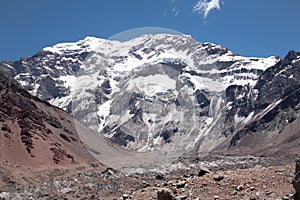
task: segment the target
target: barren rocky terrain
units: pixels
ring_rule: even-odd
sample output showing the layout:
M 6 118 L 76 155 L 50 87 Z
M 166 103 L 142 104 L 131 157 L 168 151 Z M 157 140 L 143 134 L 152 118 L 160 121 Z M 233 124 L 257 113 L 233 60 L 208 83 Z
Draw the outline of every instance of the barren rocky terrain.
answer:
M 91 163 L 90 165 L 79 165 L 67 168 L 60 168 L 48 170 L 30 170 L 20 171 L 16 173 L 14 178 L 7 178 L 5 187 L 1 187 L 0 197 L 3 199 L 253 199 L 293 199 L 294 190 L 292 185 L 292 181 L 294 177 L 295 167 L 294 162 L 289 158 L 280 157 L 276 158 L 262 157 L 221 157 L 212 157 L 188 159 L 181 158 L 171 163 L 164 165 L 158 165 L 154 166 L 150 169 L 146 166 L 142 168 L 123 168 L 118 170 L 104 166 L 98 162 Z M 5 179 L 5 175 L 2 174 L 0 178 Z

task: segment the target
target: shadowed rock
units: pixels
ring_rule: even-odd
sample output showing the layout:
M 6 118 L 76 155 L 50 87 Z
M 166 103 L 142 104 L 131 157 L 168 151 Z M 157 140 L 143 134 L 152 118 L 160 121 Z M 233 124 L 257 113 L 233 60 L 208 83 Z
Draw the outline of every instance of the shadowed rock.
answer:
M 296 161 L 296 166 L 295 177 L 293 181 L 293 186 L 296 192 L 294 196 L 295 200 L 300 200 L 300 159 L 299 159 L 297 160 Z
M 172 194 L 171 190 L 170 190 L 166 188 L 163 189 L 157 192 L 157 200 L 173 200 L 175 199 Z

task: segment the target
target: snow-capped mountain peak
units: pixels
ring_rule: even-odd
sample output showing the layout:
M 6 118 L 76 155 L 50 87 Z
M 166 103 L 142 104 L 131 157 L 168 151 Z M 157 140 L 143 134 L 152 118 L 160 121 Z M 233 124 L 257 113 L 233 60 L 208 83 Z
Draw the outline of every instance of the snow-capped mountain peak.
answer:
M 267 69 L 280 63 L 280 59 L 274 56 L 267 58 L 249 58 L 237 55 L 222 46 L 210 43 L 199 43 L 190 36 L 185 35 L 156 34 L 158 35 L 144 35 L 125 42 L 114 41 L 90 37 L 71 43 L 62 43 L 45 48 L 33 57 L 12 64 L 16 70 L 15 78 L 30 92 L 71 113 L 79 120 L 93 129 L 98 131 L 117 143 L 127 148 L 142 151 L 158 150 L 167 154 L 179 155 L 188 152 L 203 152 L 212 150 L 234 131 L 241 130 L 262 115 L 255 111 L 255 101 L 260 99 L 259 81 Z M 248 106 L 249 112 L 238 109 L 236 105 Z M 296 58 L 293 62 L 299 63 Z
M 78 53 L 78 54 L 86 52 L 87 53 L 94 51 L 100 47 L 98 46 L 107 45 L 114 45 L 112 43 L 114 42 L 103 39 L 90 36 L 88 36 L 83 39 L 76 42 L 59 43 L 53 46 L 43 48 L 42 51 L 52 52 L 53 53 L 62 55 L 66 55 Z

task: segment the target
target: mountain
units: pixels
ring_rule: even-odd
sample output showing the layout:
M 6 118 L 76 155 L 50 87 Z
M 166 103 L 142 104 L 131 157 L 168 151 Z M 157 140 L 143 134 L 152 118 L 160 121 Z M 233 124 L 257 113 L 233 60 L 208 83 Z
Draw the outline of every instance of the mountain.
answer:
M 269 154 L 282 153 L 299 154 L 300 137 L 299 116 L 300 88 L 300 53 L 290 51 L 284 59 L 280 61 L 275 65 L 265 70 L 253 88 L 234 86 L 227 88 L 226 95 L 228 100 L 233 106 L 227 115 L 228 117 L 227 121 L 233 125 L 227 127 L 235 129 L 234 133 L 230 138 L 230 143 L 228 147 L 237 148 L 239 152 L 255 152 L 268 155 Z M 239 114 L 234 124 L 230 116 L 234 116 L 230 112 Z M 256 98 L 249 98 L 253 93 L 257 93 Z M 236 96 L 243 96 L 242 101 L 234 97 Z
M 23 88 L 32 94 L 71 113 L 73 117 L 92 129 L 97 131 L 115 143 L 129 149 L 142 152 L 153 151 L 169 156 L 193 155 L 198 153 L 221 152 L 227 151 L 229 153 L 240 152 L 244 154 L 258 153 L 268 149 L 271 154 L 284 146 L 292 149 L 299 146 L 298 138 L 299 134 L 297 123 L 299 116 L 299 53 L 291 51 L 283 61 L 277 57 L 261 58 L 249 58 L 237 55 L 224 47 L 210 43 L 199 43 L 189 36 L 181 35 L 158 34 L 156 35 L 144 35 L 126 42 L 111 41 L 92 37 L 87 37 L 77 42 L 71 43 L 62 43 L 45 48 L 30 58 L 23 58 L 14 62 L 7 61 L 0 64 L 2 69 L 20 83 Z
M 14 168 L 23 169 L 32 169 L 36 167 L 40 169 L 59 166 L 69 166 L 77 164 L 87 164 L 95 160 L 81 141 L 77 134 L 72 117 L 64 111 L 47 103 L 32 95 L 20 87 L 16 81 L 8 77 L 0 70 L 0 142 L 0 174 L 5 169 L 10 169 Z

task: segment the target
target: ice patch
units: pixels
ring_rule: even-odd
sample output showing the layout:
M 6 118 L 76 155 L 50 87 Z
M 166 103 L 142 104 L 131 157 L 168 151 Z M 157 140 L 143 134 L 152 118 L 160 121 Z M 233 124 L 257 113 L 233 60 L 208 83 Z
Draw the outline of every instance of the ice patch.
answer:
M 100 118 L 101 120 L 99 125 L 98 132 L 101 132 L 104 126 L 105 126 L 105 122 L 108 115 L 109 117 L 111 104 L 112 101 L 110 100 L 108 101 L 107 101 L 101 105 L 99 105 L 97 110 L 97 114 Z
M 4 65 L 8 67 L 8 68 L 15 69 L 13 67 L 9 65 L 4 63 Z
M 68 76 L 63 76 L 59 77 L 59 80 L 62 80 L 64 82 L 64 86 L 67 88 L 70 88 L 70 91 L 73 92 L 74 90 L 75 85 L 77 80 L 77 77 L 73 75 L 66 75 Z
M 247 124 L 252 120 L 254 115 L 254 111 L 252 111 L 242 122 L 242 124 L 246 125 Z
M 157 75 L 152 75 L 145 77 L 140 77 L 133 79 L 129 82 L 129 84 L 126 89 L 129 91 L 132 90 L 137 89 L 142 92 L 146 95 L 149 96 L 153 96 L 156 94 L 160 93 L 164 93 L 171 89 L 171 90 L 175 90 L 176 86 L 176 80 L 170 78 L 169 76 L 160 74 L 155 74 Z

